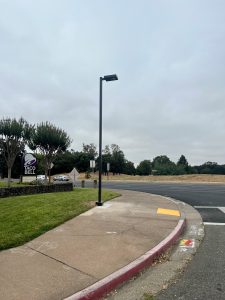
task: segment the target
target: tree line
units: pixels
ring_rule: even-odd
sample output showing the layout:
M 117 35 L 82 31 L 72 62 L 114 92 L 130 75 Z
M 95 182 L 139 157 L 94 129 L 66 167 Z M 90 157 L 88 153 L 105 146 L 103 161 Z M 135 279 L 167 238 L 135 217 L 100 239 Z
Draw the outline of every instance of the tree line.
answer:
M 110 172 L 114 175 L 118 174 L 137 175 L 174 175 L 197 174 L 225 174 L 225 165 L 219 165 L 214 162 L 207 162 L 198 166 L 191 166 L 184 155 L 181 155 L 177 162 L 173 162 L 165 155 L 156 156 L 153 160 L 146 159 L 142 161 L 135 167 L 134 163 L 126 159 L 125 155 L 118 145 L 113 144 L 111 145 L 106 145 L 102 154 L 102 168 L 103 174 L 107 175 L 107 163 L 110 163 Z M 75 168 L 80 172 L 91 172 L 90 164 L 90 160 L 96 160 L 96 166 L 95 171 L 98 171 L 98 155 L 96 146 L 93 144 L 83 144 L 83 149 L 80 151 L 68 150 L 57 155 L 54 161 L 54 166 L 52 170 L 52 174 L 66 172 L 71 172 L 71 166 L 77 167 Z
M 37 174 L 45 174 L 46 179 L 50 169 L 52 175 L 60 173 L 69 173 L 74 167 L 80 172 L 90 172 L 90 160 L 96 160 L 96 166 L 94 171 L 98 171 L 98 152 L 95 144 L 83 144 L 82 151 L 75 151 L 74 149 L 68 150 L 71 143 L 71 139 L 65 131 L 48 122 L 43 122 L 34 126 L 30 124 L 22 118 L 18 120 L 14 119 L 6 118 L 0 121 L 0 174 L 2 178 L 8 176 L 9 185 L 11 177 L 18 178 L 21 174 L 21 160 L 25 152 L 26 145 L 34 153 L 38 161 L 37 168 Z M 135 167 L 134 163 L 126 159 L 124 152 L 115 143 L 104 147 L 102 154 L 102 167 L 103 173 L 107 174 L 107 164 L 110 164 L 110 172 L 114 174 L 143 175 L 173 175 L 196 174 L 225 174 L 225 165 L 219 165 L 215 162 L 207 162 L 199 166 L 190 166 L 185 156 L 182 154 L 177 162 L 173 162 L 165 155 L 156 156 L 153 160 L 146 159 L 142 161 Z

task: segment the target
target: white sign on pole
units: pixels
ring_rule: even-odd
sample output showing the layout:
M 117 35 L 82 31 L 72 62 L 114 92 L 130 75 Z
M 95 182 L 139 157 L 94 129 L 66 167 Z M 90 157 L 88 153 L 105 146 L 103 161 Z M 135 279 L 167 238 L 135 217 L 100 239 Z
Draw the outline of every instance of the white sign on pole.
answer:
M 94 169 L 95 167 L 95 160 L 90 160 L 90 168 Z
M 76 178 L 78 178 L 80 174 L 79 173 L 76 169 L 77 168 L 73 168 L 73 169 L 69 174 L 69 176 L 73 182 L 74 187 L 75 185 Z
M 109 173 L 110 167 L 110 163 L 107 163 L 107 170 Z

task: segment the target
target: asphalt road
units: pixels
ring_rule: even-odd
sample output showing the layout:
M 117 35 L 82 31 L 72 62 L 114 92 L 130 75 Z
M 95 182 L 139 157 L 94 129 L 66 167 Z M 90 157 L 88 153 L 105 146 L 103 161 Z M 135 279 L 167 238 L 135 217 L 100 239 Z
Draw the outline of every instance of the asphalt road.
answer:
M 103 182 L 103 187 L 108 188 L 115 188 L 122 189 L 133 190 L 156 194 L 167 196 L 180 200 L 189 204 L 195 207 L 201 214 L 204 222 L 225 223 L 225 185 L 220 184 L 188 184 L 166 183 L 136 183 L 128 182 L 130 183 L 122 182 Z M 222 211 L 224 207 L 224 212 Z
M 112 188 L 133 190 L 169 196 L 187 203 L 195 207 L 201 213 L 205 226 L 205 237 L 197 253 L 186 269 L 184 273 L 177 282 L 164 291 L 155 298 L 158 300 L 172 300 L 176 299 L 183 300 L 190 299 L 203 300 L 225 300 L 225 213 L 225 185 L 207 184 L 186 184 L 164 183 L 140 183 L 110 182 L 103 182 L 103 188 Z

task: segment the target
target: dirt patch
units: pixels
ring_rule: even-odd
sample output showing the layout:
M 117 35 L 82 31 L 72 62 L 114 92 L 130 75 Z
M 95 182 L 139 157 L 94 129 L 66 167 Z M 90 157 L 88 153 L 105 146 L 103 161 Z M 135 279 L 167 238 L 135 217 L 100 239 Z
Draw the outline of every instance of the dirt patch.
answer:
M 122 175 L 115 175 L 109 174 L 108 178 L 106 175 L 101 176 L 104 181 L 110 180 L 110 181 L 114 180 L 121 181 L 135 181 L 156 182 L 166 182 L 197 183 L 220 183 L 225 184 L 225 175 L 219 175 L 197 174 L 184 175 L 164 176 L 152 176 L 154 175 L 146 176 L 142 176 L 134 175 L 136 176 L 120 174 Z M 98 180 L 98 175 L 96 172 L 95 174 L 91 174 L 91 178 L 88 179 L 90 180 Z M 79 177 L 80 181 L 85 179 L 85 174 L 81 174 Z
M 86 203 L 85 201 L 85 205 L 89 208 L 92 208 L 96 206 L 96 201 L 88 201 Z

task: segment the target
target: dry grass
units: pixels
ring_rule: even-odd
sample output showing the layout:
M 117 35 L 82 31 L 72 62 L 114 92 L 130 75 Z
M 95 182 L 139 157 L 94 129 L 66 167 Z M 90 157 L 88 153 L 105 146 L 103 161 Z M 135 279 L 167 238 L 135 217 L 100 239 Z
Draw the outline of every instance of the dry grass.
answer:
M 122 175 L 114 175 L 114 176 L 110 173 L 108 178 L 109 180 L 126 181 L 135 181 L 156 182 L 173 182 L 200 183 L 224 183 L 225 185 L 225 175 L 219 175 L 199 174 L 184 175 L 162 176 L 137 176 L 139 175 L 134 176 L 121 174 Z M 92 173 L 90 180 L 98 179 L 98 174 L 96 173 L 93 175 Z M 85 178 L 85 174 L 83 173 L 79 175 L 79 180 L 84 180 Z M 107 176 L 102 175 L 103 180 L 107 180 Z

